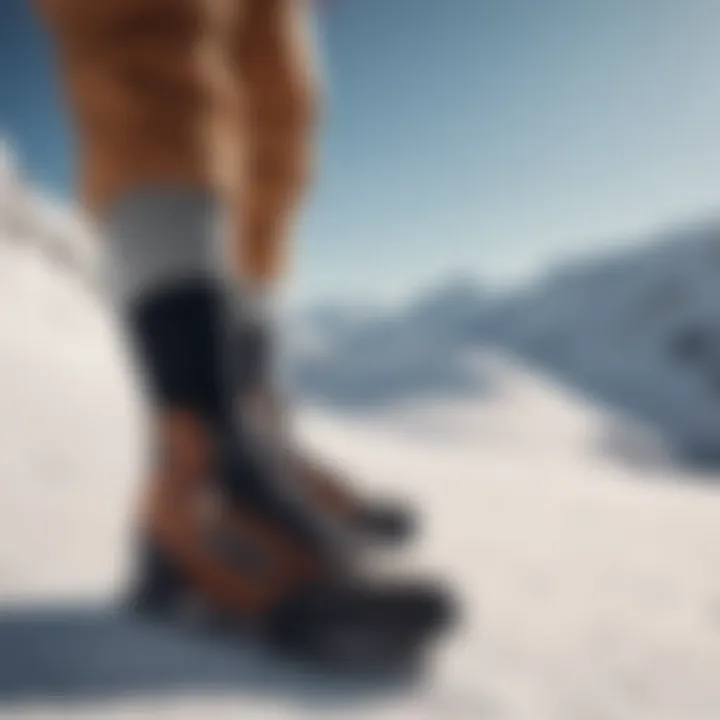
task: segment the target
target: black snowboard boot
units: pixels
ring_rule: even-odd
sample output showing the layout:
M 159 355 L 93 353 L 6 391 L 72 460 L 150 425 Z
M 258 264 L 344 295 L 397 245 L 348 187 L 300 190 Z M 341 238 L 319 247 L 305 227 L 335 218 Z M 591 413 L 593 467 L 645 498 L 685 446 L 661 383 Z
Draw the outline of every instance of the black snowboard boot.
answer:
M 133 307 L 130 319 L 137 349 L 148 374 L 159 416 L 168 427 L 178 413 L 190 416 L 191 431 L 182 430 L 163 452 L 160 472 L 150 491 L 149 509 L 145 514 L 143 564 L 134 595 L 134 608 L 161 616 L 191 598 L 258 631 L 267 642 L 286 653 L 327 665 L 378 665 L 385 659 L 415 656 L 449 625 L 453 612 L 447 595 L 431 583 L 386 583 L 359 576 L 355 545 L 347 527 L 311 501 L 294 475 L 283 441 L 263 401 L 269 363 L 267 340 L 263 326 L 243 321 L 240 327 L 228 319 L 225 293 L 206 281 L 199 281 L 170 288 L 145 298 Z M 239 517 L 227 535 L 225 526 L 198 533 L 199 508 L 208 498 L 223 510 L 218 515 Z

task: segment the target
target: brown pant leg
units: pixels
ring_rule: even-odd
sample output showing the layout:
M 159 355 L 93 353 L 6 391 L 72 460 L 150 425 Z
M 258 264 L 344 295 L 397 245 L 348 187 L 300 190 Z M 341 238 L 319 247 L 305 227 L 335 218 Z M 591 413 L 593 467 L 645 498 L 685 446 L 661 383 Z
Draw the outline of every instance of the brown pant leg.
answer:
M 229 29 L 240 26 L 244 0 L 36 0 L 55 37 L 70 105 L 78 132 L 82 196 L 90 210 L 100 213 L 120 193 L 146 185 L 197 186 L 237 193 L 239 89 L 229 73 Z
M 119 194 L 142 185 L 166 184 L 209 187 L 227 192 L 237 208 L 237 269 L 244 274 L 264 280 L 276 276 L 281 269 L 282 247 L 308 173 L 317 94 L 307 37 L 307 0 L 44 0 L 36 0 L 51 26 L 57 42 L 70 103 L 79 133 L 81 193 L 89 209 L 99 213 Z
M 298 201 L 306 184 L 312 160 L 313 130 L 316 125 L 318 88 L 309 33 L 309 12 L 307 0 L 248 0 L 245 17 L 234 37 L 235 72 L 244 92 L 243 126 L 247 141 L 247 181 L 242 193 L 237 196 L 238 211 L 236 229 L 237 271 L 263 284 L 276 278 L 282 272 L 284 249 Z

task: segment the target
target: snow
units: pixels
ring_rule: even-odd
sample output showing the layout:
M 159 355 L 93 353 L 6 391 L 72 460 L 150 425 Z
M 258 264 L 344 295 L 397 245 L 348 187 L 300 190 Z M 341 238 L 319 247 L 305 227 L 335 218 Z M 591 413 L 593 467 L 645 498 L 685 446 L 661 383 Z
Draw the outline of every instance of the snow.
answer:
M 56 264 L 36 231 L 18 243 L 0 213 L 0 543 L 0 718 L 314 718 L 576 720 L 716 720 L 720 711 L 720 522 L 720 495 L 711 472 L 678 463 L 664 418 L 680 408 L 707 437 L 716 416 L 712 403 L 692 387 L 707 378 L 664 360 L 659 350 L 680 314 L 694 322 L 711 314 L 713 272 L 693 254 L 709 242 L 687 243 L 688 252 L 649 250 L 559 277 L 489 309 L 486 294 L 451 293 L 390 318 L 368 318 L 338 338 L 330 332 L 320 361 L 330 380 L 304 367 L 306 400 L 298 417 L 299 433 L 320 452 L 365 480 L 362 486 L 407 496 L 423 510 L 423 536 L 402 560 L 409 572 L 442 573 L 458 590 L 464 611 L 463 626 L 440 650 L 419 683 L 351 685 L 267 660 L 248 648 L 184 637 L 129 622 L 111 608 L 126 569 L 130 517 L 143 467 L 143 417 L 121 341 L 82 263 Z M 683 313 L 644 303 L 668 276 L 681 279 Z M 668 388 L 664 403 L 646 403 L 647 413 L 630 412 L 617 387 L 635 388 L 637 379 L 644 397 Z M 361 384 L 376 391 L 370 404 L 357 403 Z M 404 368 L 414 378 L 396 390 Z M 575 350 L 554 343 L 563 333 Z M 640 371 L 653 363 L 645 385 Z

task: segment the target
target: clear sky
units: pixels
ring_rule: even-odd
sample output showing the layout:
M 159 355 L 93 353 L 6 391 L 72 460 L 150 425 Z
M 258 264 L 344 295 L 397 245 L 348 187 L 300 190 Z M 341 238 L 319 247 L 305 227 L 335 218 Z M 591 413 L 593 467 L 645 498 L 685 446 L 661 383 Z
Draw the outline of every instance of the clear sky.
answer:
M 334 0 L 322 17 L 321 34 L 329 87 L 320 177 L 309 203 L 294 254 L 293 286 L 298 297 L 395 297 L 447 274 L 469 272 L 496 278 L 520 276 L 568 253 L 578 254 L 664 223 L 701 217 L 720 207 L 720 2 L 716 0 Z M 25 0 L 3 0 L 0 11 L 0 129 L 18 148 L 29 177 L 60 195 L 72 195 L 72 145 L 63 116 L 46 42 L 33 22 Z

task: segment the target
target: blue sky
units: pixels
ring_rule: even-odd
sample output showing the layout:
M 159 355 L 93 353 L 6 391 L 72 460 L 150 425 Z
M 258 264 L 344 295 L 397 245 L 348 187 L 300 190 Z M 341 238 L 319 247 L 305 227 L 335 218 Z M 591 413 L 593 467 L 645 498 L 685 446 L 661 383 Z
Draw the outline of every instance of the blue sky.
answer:
M 450 273 L 474 273 L 496 279 L 519 277 L 565 255 L 589 252 L 610 241 L 630 240 L 643 230 L 714 213 L 720 194 L 720 6 L 717 0 L 335 0 L 322 19 L 320 32 L 329 80 L 320 176 L 309 200 L 294 253 L 292 289 L 296 297 L 397 297 Z M 32 20 L 27 0 L 3 0 L 0 23 L 0 129 L 18 148 L 29 177 L 58 194 L 72 196 L 73 153 L 46 41 Z

